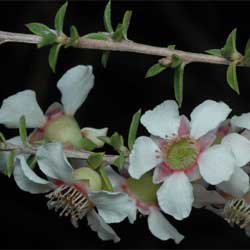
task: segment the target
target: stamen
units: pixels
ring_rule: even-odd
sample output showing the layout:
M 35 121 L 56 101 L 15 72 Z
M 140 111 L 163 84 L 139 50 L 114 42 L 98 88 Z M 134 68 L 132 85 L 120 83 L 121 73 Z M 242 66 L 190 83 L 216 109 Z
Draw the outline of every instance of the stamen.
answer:
M 230 201 L 229 201 L 224 208 L 224 210 L 223 212 L 225 220 L 232 226 L 235 224 L 239 226 L 240 228 L 244 228 L 250 224 L 250 203 L 249 203 L 242 199 L 234 199 Z
M 76 187 L 68 185 L 62 185 L 57 188 L 57 189 L 50 193 L 46 195 L 46 198 L 49 198 L 47 205 L 49 209 L 53 209 L 57 212 L 59 209 L 63 209 L 62 210 L 59 215 L 59 216 L 63 216 L 64 215 L 66 217 L 70 215 L 72 224 L 76 227 L 78 227 L 78 220 L 82 219 L 86 214 L 89 210 L 91 206 L 89 201 L 85 195 L 76 188 Z

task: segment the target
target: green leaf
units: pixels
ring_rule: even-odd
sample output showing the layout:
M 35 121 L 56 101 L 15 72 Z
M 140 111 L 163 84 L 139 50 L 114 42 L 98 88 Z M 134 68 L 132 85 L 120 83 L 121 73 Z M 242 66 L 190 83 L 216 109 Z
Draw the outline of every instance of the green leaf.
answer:
M 0 134 L 0 140 L 1 142 L 5 142 L 6 140 L 4 135 L 1 131 Z
M 83 145 L 82 145 L 85 150 L 91 151 L 95 149 L 97 147 L 96 144 L 86 137 L 84 137 L 83 140 Z
M 103 166 L 102 166 L 98 169 L 98 173 L 100 174 L 102 180 L 103 188 L 104 190 L 112 192 L 113 190 L 113 188 L 108 176 Z
M 128 10 L 129 11 L 126 11 L 124 15 L 122 24 L 123 28 L 123 38 L 127 40 L 127 34 L 130 23 L 131 18 L 132 14 L 132 11 Z
M 50 49 L 49 56 L 49 64 L 53 72 L 55 73 L 56 66 L 58 58 L 58 56 L 60 49 L 62 45 L 63 44 L 57 44 L 53 45 Z
M 59 9 L 56 14 L 54 22 L 55 29 L 59 34 L 63 32 L 64 19 L 68 4 L 68 2 L 65 2 Z
M 43 35 L 41 40 L 37 45 L 38 48 L 42 48 L 41 47 L 49 45 L 55 43 L 57 39 L 57 36 L 56 35 L 52 33 L 47 33 L 49 34 Z
M 123 154 L 121 154 L 112 162 L 112 166 L 113 165 L 119 168 L 120 170 L 123 166 L 125 161 L 125 158 Z
M 27 161 L 27 162 L 31 169 L 35 169 L 35 167 L 37 163 L 37 159 L 35 155 L 33 155 L 29 157 Z
M 172 57 L 171 68 L 175 68 L 179 67 L 182 63 L 183 62 L 181 58 L 177 55 L 173 55 Z
M 104 13 L 104 22 L 105 30 L 108 32 L 112 33 L 113 31 L 111 19 L 111 0 L 109 0 L 105 8 Z
M 157 75 L 162 72 L 162 71 L 166 69 L 166 67 L 159 63 L 155 63 L 157 64 L 152 65 L 148 70 L 145 76 L 145 78 L 153 77 L 153 76 Z
M 113 40 L 118 42 L 122 40 L 123 38 L 123 33 L 124 33 L 123 29 L 123 25 L 119 23 L 116 28 L 114 34 L 113 32 L 112 38 Z
M 83 37 L 91 39 L 100 40 L 106 40 L 110 37 L 109 36 L 107 33 L 103 32 L 97 32 L 95 33 L 90 33 L 83 36 Z
M 119 152 L 120 152 L 120 151 L 124 145 L 124 142 L 123 137 L 116 132 L 111 136 L 110 141 L 111 139 L 111 144 L 116 151 Z
M 22 142 L 25 146 L 27 143 L 27 132 L 26 125 L 25 116 L 21 116 L 19 120 L 19 131 L 20 137 L 22 141 Z
M 245 47 L 244 51 L 244 55 L 245 55 L 249 52 L 250 48 L 250 39 L 248 39 L 248 40 Z
M 107 63 L 110 55 L 110 51 L 104 51 L 101 58 L 101 62 L 104 68 L 108 67 L 107 66 Z
M 49 27 L 41 23 L 37 23 L 36 22 L 32 23 L 26 24 L 26 27 L 33 33 L 39 36 L 43 36 L 48 34 L 52 32 L 51 31 Z
M 100 137 L 96 137 L 105 143 L 111 145 L 111 141 L 110 137 L 106 136 L 98 136 Z
M 8 154 L 6 162 L 6 166 L 5 173 L 8 177 L 11 177 L 12 173 L 13 173 L 14 165 L 15 152 L 14 151 L 10 151 Z
M 176 46 L 177 45 L 168 45 L 167 49 L 168 48 L 169 49 L 173 49 L 174 50 Z
M 239 59 L 241 55 L 239 53 L 236 48 L 236 29 L 234 29 L 229 35 L 224 46 L 221 50 L 222 55 L 226 58 L 230 60 L 235 60 Z
M 141 114 L 141 110 L 138 111 L 134 114 L 130 125 L 128 139 L 128 146 L 130 150 L 132 150 L 134 142 L 136 138 L 137 132 L 139 125 Z
M 92 153 L 88 158 L 87 163 L 88 161 L 88 164 L 91 168 L 96 169 L 101 165 L 103 161 L 104 153 Z
M 213 49 L 209 50 L 206 50 L 205 52 L 211 55 L 222 57 L 221 49 Z
M 184 65 L 182 62 L 182 64 L 178 66 L 175 70 L 174 75 L 174 87 L 175 97 L 179 105 L 179 108 L 182 104 L 183 98 L 183 81 L 184 69 Z
M 236 63 L 234 62 L 232 63 L 228 66 L 227 71 L 226 77 L 228 85 L 237 93 L 239 94 L 239 89 L 237 77 L 236 68 Z
M 79 37 L 79 34 L 76 27 L 75 26 L 71 26 L 70 31 L 70 38 L 68 42 L 64 47 L 65 48 L 67 48 L 73 46 L 75 44 Z

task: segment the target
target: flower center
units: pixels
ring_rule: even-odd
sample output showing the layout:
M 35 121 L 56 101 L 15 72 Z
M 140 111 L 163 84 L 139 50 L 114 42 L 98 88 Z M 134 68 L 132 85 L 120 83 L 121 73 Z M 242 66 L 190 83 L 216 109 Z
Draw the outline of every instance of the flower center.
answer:
M 184 170 L 193 166 L 196 162 L 198 157 L 199 151 L 198 145 L 197 145 L 195 141 L 188 137 L 182 137 L 180 138 L 175 138 L 174 140 L 167 142 L 166 148 L 165 151 L 165 160 L 167 164 L 171 169 L 176 170 Z
M 152 174 L 150 173 L 145 173 L 141 178 L 137 180 L 137 179 L 130 178 L 127 180 L 128 192 L 133 195 L 134 195 L 137 200 L 148 205 L 157 204 L 157 198 L 156 193 L 160 186 L 159 184 L 154 184 L 152 181 Z
M 92 205 L 89 201 L 87 197 L 74 186 L 65 184 L 61 185 L 57 188 L 57 189 L 50 193 L 46 195 L 46 198 L 49 198 L 47 205 L 49 209 L 55 209 L 56 213 L 60 208 L 61 211 L 59 215 L 62 216 L 66 216 L 66 217 L 70 215 L 71 219 L 71 223 L 76 227 L 78 227 L 78 220 L 82 219 L 86 214 L 93 206 Z

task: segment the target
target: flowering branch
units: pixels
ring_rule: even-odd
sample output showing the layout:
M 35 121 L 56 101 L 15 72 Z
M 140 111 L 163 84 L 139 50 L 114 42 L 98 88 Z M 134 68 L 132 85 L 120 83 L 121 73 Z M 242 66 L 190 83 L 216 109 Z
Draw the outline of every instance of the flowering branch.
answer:
M 104 50 L 126 52 L 137 53 L 141 54 L 158 56 L 166 58 L 171 58 L 174 55 L 181 57 L 186 64 L 195 62 L 204 63 L 215 64 L 228 65 L 232 62 L 222 57 L 198 53 L 189 52 L 167 48 L 161 47 L 152 46 L 144 44 L 137 43 L 130 40 L 123 40 L 119 42 L 114 41 L 110 40 L 98 40 L 81 37 L 76 41 L 76 44 L 72 47 L 76 48 L 87 49 Z M 40 36 L 27 34 L 7 32 L 5 31 L 0 31 L 0 44 L 9 42 L 26 43 L 35 44 L 39 44 L 42 38 Z M 237 65 L 239 66 L 249 67 L 250 63 L 241 63 Z M 161 64 L 169 64 L 169 59 L 168 60 L 161 60 Z M 69 39 L 68 37 L 65 37 L 64 43 L 66 44 Z

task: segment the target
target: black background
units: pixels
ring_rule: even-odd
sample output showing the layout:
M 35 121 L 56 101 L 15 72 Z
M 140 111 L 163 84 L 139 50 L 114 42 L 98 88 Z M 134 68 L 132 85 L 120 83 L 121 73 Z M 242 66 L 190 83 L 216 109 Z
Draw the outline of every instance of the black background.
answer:
M 173 99 L 173 72 L 169 70 L 151 79 L 144 79 L 145 71 L 159 58 L 152 56 L 115 52 L 111 55 L 107 69 L 103 69 L 100 62 L 100 51 L 73 49 L 63 50 L 60 55 L 56 74 L 52 73 L 47 64 L 48 48 L 36 49 L 36 45 L 8 43 L 0 46 L 0 79 L 1 83 L 0 94 L 1 100 L 21 90 L 32 89 L 37 93 L 38 102 L 44 111 L 54 101 L 60 101 L 59 92 L 56 88 L 56 82 L 67 69 L 79 64 L 93 64 L 96 79 L 94 88 L 76 116 L 81 126 L 102 127 L 108 126 L 111 132 L 118 131 L 126 137 L 132 114 L 140 108 L 144 111 L 153 107 L 166 99 Z M 193 209 L 190 217 L 182 221 L 170 220 L 186 238 L 179 246 L 170 241 L 164 242 L 153 237 L 148 230 L 146 218 L 138 219 L 132 226 L 126 221 L 114 227 L 122 239 L 120 243 L 114 245 L 110 242 L 103 242 L 87 226 L 84 219 L 79 229 L 74 229 L 68 220 L 59 218 L 54 212 L 47 210 L 45 198 L 41 195 L 31 195 L 19 190 L 12 179 L 0 175 L 0 248 L 7 248 L 194 248 L 250 248 L 250 240 L 239 228 L 231 228 L 221 219 L 206 211 Z M 237 37 L 238 48 L 241 52 L 250 35 L 249 20 L 250 2 L 190 2 L 144 1 L 136 2 L 112 1 L 113 23 L 120 21 L 125 10 L 129 9 L 134 10 L 128 37 L 135 41 L 163 47 L 175 43 L 178 49 L 197 52 L 202 52 L 209 49 L 222 47 L 226 37 L 233 28 L 238 28 Z M 222 100 L 231 106 L 234 114 L 249 112 L 250 102 L 250 70 L 243 68 L 238 69 L 241 96 L 236 95 L 227 85 L 225 79 L 225 66 L 202 64 L 191 64 L 186 67 L 184 79 L 184 100 L 181 112 L 189 114 L 195 106 L 207 99 Z M 53 28 L 53 19 L 57 10 L 63 2 L 44 2 L 40 1 L 18 2 L 8 2 L 0 1 L 0 30 L 16 32 L 28 32 L 24 25 L 30 22 L 42 22 Z M 75 24 L 81 34 L 103 30 L 102 17 L 105 1 L 70 1 L 66 17 L 65 32 L 68 33 L 69 25 Z M 1 130 L 10 137 L 16 135 L 16 130 L 6 130 L 2 125 Z M 146 131 L 141 128 L 141 134 Z

